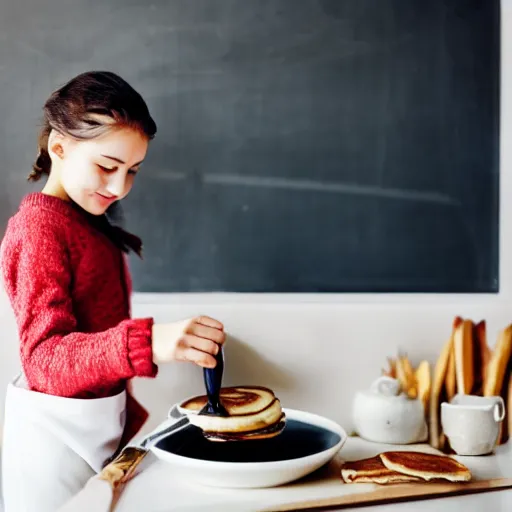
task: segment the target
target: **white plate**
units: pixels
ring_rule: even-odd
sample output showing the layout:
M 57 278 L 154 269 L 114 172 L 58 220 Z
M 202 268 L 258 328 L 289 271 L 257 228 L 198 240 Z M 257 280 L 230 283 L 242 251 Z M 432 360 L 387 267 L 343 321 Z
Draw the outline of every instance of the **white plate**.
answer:
M 192 434 L 197 427 L 189 427 L 166 438 L 150 448 L 158 458 L 172 465 L 180 476 L 204 485 L 231 488 L 258 488 L 278 486 L 298 479 L 316 470 L 331 460 L 343 446 L 347 438 L 347 434 L 340 425 L 324 417 L 303 411 L 283 408 L 287 419 L 287 426 L 281 434 L 272 440 L 219 443 L 203 440 L 197 430 Z M 258 462 L 234 462 L 203 460 L 197 451 L 202 443 L 211 443 L 213 451 L 220 454 L 219 450 L 229 450 L 236 455 L 251 449 L 246 443 L 259 443 L 259 449 L 266 446 L 273 448 L 266 453 L 274 453 L 275 447 L 283 446 L 283 454 L 290 453 L 289 439 L 293 432 L 304 440 L 317 439 L 312 453 L 293 458 L 287 457 L 283 460 Z M 187 442 L 191 449 L 197 452 L 188 456 L 181 455 L 161 448 L 167 444 L 169 448 L 178 452 L 177 448 Z M 320 427 L 324 432 L 315 431 L 314 427 Z

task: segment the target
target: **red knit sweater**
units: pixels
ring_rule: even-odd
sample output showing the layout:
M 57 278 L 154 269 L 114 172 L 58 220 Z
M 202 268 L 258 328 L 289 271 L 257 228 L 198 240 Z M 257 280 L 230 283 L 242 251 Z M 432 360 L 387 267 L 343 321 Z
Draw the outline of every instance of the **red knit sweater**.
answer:
M 15 314 L 19 331 L 21 362 L 30 389 L 63 397 L 86 398 L 111 396 L 125 388 L 128 380 L 136 376 L 155 377 L 157 368 L 152 361 L 151 334 L 153 319 L 130 319 L 130 304 L 131 282 L 123 253 L 101 232 L 90 223 L 87 214 L 69 202 L 40 193 L 32 193 L 24 198 L 17 213 L 10 219 L 0 248 L 1 268 L 5 286 Z M 122 445 L 135 435 L 149 415 L 128 392 L 127 409 L 127 421 Z

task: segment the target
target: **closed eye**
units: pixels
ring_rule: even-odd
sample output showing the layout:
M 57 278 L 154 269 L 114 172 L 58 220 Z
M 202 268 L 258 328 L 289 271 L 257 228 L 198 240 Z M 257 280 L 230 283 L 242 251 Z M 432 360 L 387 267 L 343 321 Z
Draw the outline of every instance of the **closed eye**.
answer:
M 115 171 L 118 168 L 114 167 L 111 167 L 111 168 L 103 166 L 98 164 L 98 166 L 102 171 L 110 173 L 111 172 Z
M 116 166 L 112 167 L 108 167 L 97 164 L 98 166 L 103 172 L 110 173 L 114 172 L 118 170 L 118 167 Z M 135 168 L 133 168 L 128 171 L 128 174 L 134 175 L 138 173 L 139 169 Z

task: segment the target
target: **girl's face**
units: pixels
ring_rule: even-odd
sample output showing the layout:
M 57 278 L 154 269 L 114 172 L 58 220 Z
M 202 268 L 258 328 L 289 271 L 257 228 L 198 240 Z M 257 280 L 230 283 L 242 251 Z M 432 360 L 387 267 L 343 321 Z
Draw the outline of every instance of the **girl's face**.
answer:
M 58 182 L 58 186 L 65 195 L 88 212 L 94 215 L 102 215 L 112 203 L 127 196 L 132 187 L 134 179 L 146 154 L 148 146 L 148 138 L 132 128 L 111 129 L 100 137 L 90 140 L 78 141 L 69 137 L 57 135 L 50 139 L 49 152 L 52 159 L 52 173 Z

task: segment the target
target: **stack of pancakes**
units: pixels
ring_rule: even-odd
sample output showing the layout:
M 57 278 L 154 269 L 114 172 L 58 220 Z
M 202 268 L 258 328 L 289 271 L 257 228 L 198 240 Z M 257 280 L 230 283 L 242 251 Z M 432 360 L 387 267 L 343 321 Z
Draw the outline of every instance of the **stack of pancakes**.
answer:
M 412 482 L 445 481 L 456 482 L 465 482 L 471 480 L 471 474 L 468 468 L 451 457 L 413 451 L 389 451 L 370 458 L 345 463 L 341 470 L 341 477 L 345 483 L 369 483 L 386 484 Z
M 265 387 L 254 386 L 223 387 L 220 392 L 220 401 L 227 412 L 227 416 L 212 415 L 202 412 L 207 404 L 207 396 L 203 395 L 194 397 L 184 402 L 180 406 L 181 411 L 188 415 L 190 423 L 202 429 L 203 433 L 210 441 L 234 441 L 258 439 L 264 439 L 276 436 L 282 431 L 285 425 L 285 416 L 279 400 L 271 390 Z

